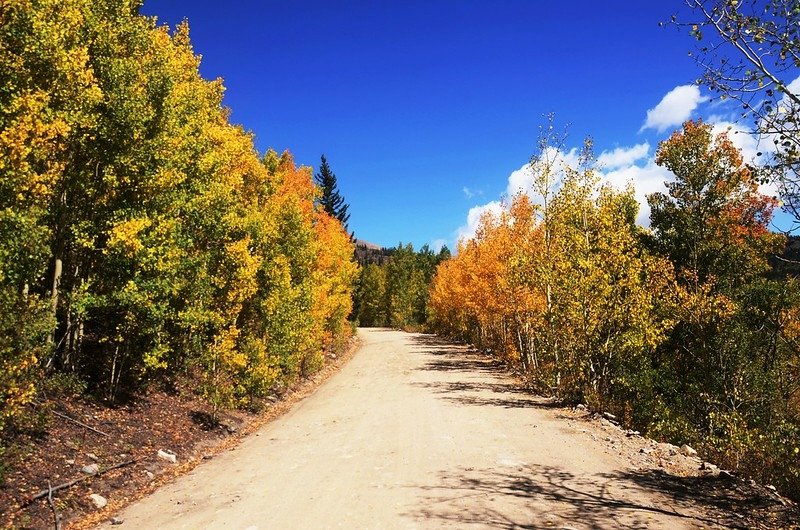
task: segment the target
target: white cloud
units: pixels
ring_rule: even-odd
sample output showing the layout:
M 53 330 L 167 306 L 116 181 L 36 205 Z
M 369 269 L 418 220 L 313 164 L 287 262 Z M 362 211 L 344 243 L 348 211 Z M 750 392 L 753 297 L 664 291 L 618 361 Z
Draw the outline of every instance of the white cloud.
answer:
M 636 198 L 640 205 L 640 210 L 637 219 L 637 223 L 643 226 L 649 226 L 650 209 L 646 199 L 647 195 L 657 192 L 667 192 L 665 182 L 674 181 L 674 175 L 667 169 L 656 164 L 653 155 L 642 164 L 631 163 L 618 166 L 610 171 L 605 171 L 601 173 L 603 181 L 612 185 L 619 189 L 624 189 L 628 183 L 633 184 Z M 746 129 L 740 125 L 726 121 L 708 122 L 712 124 L 712 131 L 715 135 L 726 131 L 733 144 L 742 151 L 744 161 L 748 163 L 758 160 L 756 153 L 760 151 L 767 152 L 766 145 L 763 139 L 760 146 L 756 137 L 748 133 Z M 775 195 L 776 191 L 770 186 L 761 186 L 760 192 L 770 195 Z M 721 120 L 718 116 L 714 120 Z
M 624 148 L 620 147 L 616 148 L 612 151 L 605 151 L 600 154 L 597 159 L 597 165 L 603 169 L 612 170 L 618 168 L 629 166 L 640 160 L 648 156 L 650 149 L 650 144 L 645 141 L 644 143 L 633 145 L 635 146 Z
M 649 226 L 650 209 L 646 197 L 655 192 L 667 192 L 665 182 L 674 181 L 674 174 L 655 163 L 655 154 L 651 152 L 651 145 L 647 141 L 628 147 L 620 147 L 601 153 L 597 159 L 601 181 L 622 190 L 630 183 L 634 188 L 634 195 L 641 207 L 636 222 L 643 226 Z M 695 85 L 683 85 L 675 88 L 665 95 L 659 103 L 647 112 L 647 119 L 641 130 L 652 129 L 662 132 L 670 127 L 677 127 L 690 118 L 699 105 L 707 100 Z M 758 162 L 757 152 L 761 152 L 768 157 L 774 150 L 771 138 L 763 136 L 760 140 L 741 125 L 733 122 L 726 115 L 717 113 L 708 117 L 707 122 L 713 125 L 713 133 L 726 132 L 735 146 L 741 149 L 746 163 Z M 539 202 L 532 187 L 534 172 L 529 163 L 510 173 L 507 181 L 506 196 L 511 197 L 520 192 L 528 194 L 534 202 Z M 466 224 L 456 231 L 456 239 L 473 238 L 483 212 L 490 211 L 498 216 L 505 206 L 503 202 L 497 200 L 470 209 Z M 554 163 L 556 170 L 553 180 L 556 191 L 563 176 L 565 166 L 578 167 L 579 152 L 576 147 L 566 152 L 554 149 L 545 152 L 545 157 Z M 792 93 L 800 93 L 800 76 L 787 86 Z M 760 186 L 760 192 L 775 196 L 777 189 L 773 186 Z M 789 105 L 785 97 L 782 104 Z M 465 195 L 471 190 L 464 188 Z
M 760 152 L 766 157 L 775 153 L 776 149 L 775 144 L 776 134 L 758 134 L 737 122 L 731 121 L 736 118 L 713 114 L 707 118 L 707 122 L 713 125 L 714 134 L 726 132 L 734 145 L 741 150 L 745 163 L 763 163 L 764 159 L 756 155 Z M 800 77 L 797 77 L 787 85 L 787 91 L 793 94 L 800 94 Z M 794 105 L 787 96 L 783 95 L 778 104 L 778 112 L 786 112 L 787 108 Z
M 704 120 L 708 123 L 713 124 L 723 122 L 729 122 L 736 117 L 729 115 L 715 114 L 711 114 Z
M 650 210 L 646 197 L 650 194 L 657 192 L 666 192 L 665 181 L 670 181 L 675 178 L 666 168 L 656 165 L 654 159 L 650 158 L 643 167 L 632 164 L 601 174 L 602 181 L 622 190 L 630 183 L 634 188 L 634 195 L 641 206 L 636 221 L 640 226 L 649 226 Z
M 759 142 L 755 136 L 741 125 L 726 121 L 713 121 L 709 118 L 709 122 L 712 126 L 712 131 L 715 136 L 721 133 L 727 133 L 727 135 L 735 147 L 741 150 L 745 163 L 757 162 L 757 152 L 771 152 L 775 148 L 767 142 Z
M 787 90 L 792 94 L 796 95 L 800 94 L 800 75 L 786 86 Z M 784 96 L 784 100 L 789 99 Z
M 509 198 L 521 192 L 529 195 L 533 199 L 537 198 L 533 189 L 534 169 L 529 163 L 511 173 L 508 179 L 506 194 Z M 542 159 L 547 161 L 552 164 L 555 170 L 554 180 L 556 183 L 561 181 L 563 177 L 565 167 L 577 167 L 579 160 L 578 148 L 572 148 L 568 153 L 554 148 L 548 148 L 542 155 Z
M 734 140 L 734 144 L 741 148 L 746 162 L 752 161 L 748 156 L 757 151 L 764 153 L 767 157 L 776 154 L 777 148 L 781 141 L 781 133 L 747 134 L 745 128 L 735 126 L 737 131 L 741 130 L 738 136 L 750 136 L 750 141 L 742 147 Z M 800 129 L 797 125 L 790 120 L 786 120 L 787 113 L 797 114 L 797 106 L 785 93 L 778 102 L 776 112 L 771 115 L 780 125 L 779 130 L 790 132 L 792 137 L 797 137 Z M 788 84 L 786 88 L 789 93 L 796 95 L 800 94 L 800 76 Z M 776 128 L 765 121 L 760 124 L 762 128 L 767 130 Z M 764 158 L 760 159 L 764 164 Z
M 470 239 L 474 238 L 476 232 L 483 214 L 487 211 L 499 216 L 505 206 L 499 201 L 492 201 L 486 204 L 473 207 L 468 212 L 466 224 L 459 228 L 456 233 L 456 241 L 463 239 Z
M 635 197 L 641 206 L 637 219 L 637 223 L 643 226 L 649 226 L 650 209 L 646 199 L 647 195 L 657 192 L 667 193 L 665 182 L 674 181 L 674 175 L 664 167 L 658 166 L 655 162 L 654 157 L 649 157 L 643 165 L 637 165 L 633 163 L 621 166 L 609 171 L 601 173 L 603 182 L 608 183 L 619 189 L 624 189 L 629 182 L 633 185 Z M 742 151 L 743 157 L 746 163 L 757 161 L 756 153 L 761 152 L 768 153 L 768 147 L 763 139 L 760 143 L 757 138 L 740 125 L 726 121 L 718 121 L 712 124 L 712 131 L 715 135 L 726 131 L 733 145 Z M 773 196 L 778 192 L 774 185 L 762 185 L 759 190 L 765 194 Z
M 472 189 L 466 186 L 462 188 L 463 195 L 464 194 L 467 199 L 470 199 L 477 196 L 482 196 L 484 191 L 480 190 Z
M 658 191 L 665 191 L 664 181 L 671 180 L 671 173 L 665 169 L 656 165 L 652 158 L 648 158 L 643 167 L 635 164 L 647 157 L 651 147 L 647 142 L 627 148 L 618 148 L 610 152 L 604 152 L 598 158 L 606 167 L 598 173 L 603 182 L 611 184 L 620 189 L 624 189 L 630 181 L 635 187 L 635 195 L 641 206 L 637 222 L 644 226 L 649 225 L 649 209 L 645 195 Z M 534 203 L 539 203 L 541 199 L 533 189 L 534 171 L 530 164 L 526 164 L 509 174 L 506 191 L 507 197 L 512 197 L 520 192 L 526 193 Z M 465 224 L 456 231 L 455 240 L 473 238 L 484 212 L 489 211 L 496 215 L 500 214 L 506 206 L 503 202 L 496 200 L 470 209 Z M 564 174 L 564 167 L 578 167 L 579 161 L 578 148 L 573 148 L 567 152 L 552 149 L 544 154 L 547 160 L 552 161 L 555 168 L 554 187 L 556 191 Z
M 705 102 L 708 98 L 701 96 L 699 88 L 694 85 L 682 85 L 676 87 L 666 94 L 654 108 L 648 110 L 646 120 L 640 131 L 647 129 L 655 129 L 660 133 L 671 127 L 678 126 L 688 119 L 701 102 Z
M 755 165 L 762 164 L 775 152 L 775 146 L 772 136 L 768 135 L 759 136 L 754 134 L 741 125 L 735 123 L 724 121 L 720 121 L 712 124 L 713 126 L 712 130 L 715 135 L 725 132 L 728 136 L 734 146 L 740 150 L 745 164 L 751 164 Z M 770 196 L 779 196 L 779 185 L 775 182 L 759 185 L 759 191 L 764 194 Z
M 429 246 L 433 252 L 437 253 L 441 251 L 441 250 L 447 243 L 448 242 L 444 239 L 439 238 L 441 239 L 436 239 L 430 242 Z
M 665 182 L 673 180 L 673 175 L 665 168 L 656 165 L 652 157 L 647 158 L 643 165 L 635 164 L 644 158 L 649 150 L 649 145 L 641 144 L 628 149 L 618 149 L 608 154 L 606 159 L 608 166 L 614 168 L 610 171 L 600 170 L 598 175 L 602 183 L 611 185 L 623 191 L 629 183 L 633 185 L 635 197 L 641 206 L 636 222 L 643 226 L 649 226 L 650 209 L 646 199 L 647 195 L 657 192 L 666 192 Z M 507 207 L 505 203 L 497 200 L 470 208 L 467 218 L 467 222 L 456 231 L 455 240 L 474 238 L 482 215 L 488 210 L 497 216 Z M 509 175 L 507 189 L 509 198 L 520 191 L 527 193 L 535 203 L 539 203 L 540 199 L 531 188 L 533 172 L 528 163 Z M 555 153 L 560 163 L 555 185 L 556 189 L 563 173 L 564 163 L 577 167 L 577 149 L 573 149 L 566 153 L 561 152 Z M 628 165 L 621 163 L 628 161 Z
M 533 179 L 533 172 L 528 162 L 526 164 L 511 173 L 511 174 L 508 178 L 508 182 L 506 194 L 512 196 L 521 191 L 526 191 L 530 189 Z

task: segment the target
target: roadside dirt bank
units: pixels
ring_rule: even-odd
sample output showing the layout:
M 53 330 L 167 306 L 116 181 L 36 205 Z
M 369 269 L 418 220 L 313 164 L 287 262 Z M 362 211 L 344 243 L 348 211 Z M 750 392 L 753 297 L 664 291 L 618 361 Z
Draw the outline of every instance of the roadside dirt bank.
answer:
M 355 338 L 340 355 L 329 354 L 324 368 L 318 373 L 295 384 L 259 414 L 231 411 L 221 413 L 219 423 L 210 423 L 209 406 L 186 393 L 156 391 L 140 397 L 128 404 L 113 408 L 77 397 L 64 397 L 53 401 L 50 421 L 44 430 L 19 439 L 13 452 L 2 455 L 1 463 L 6 469 L 5 481 L 0 490 L 0 528 L 29 529 L 51 529 L 55 527 L 52 508 L 45 497 L 31 502 L 32 497 L 48 488 L 48 480 L 53 487 L 80 479 L 78 483 L 53 493 L 53 500 L 63 528 L 87 528 L 108 520 L 110 513 L 148 494 L 217 454 L 233 447 L 249 434 L 288 411 L 297 402 L 311 393 L 352 358 L 360 342 Z M 105 508 L 98 510 L 90 498 L 90 494 L 99 494 L 109 502 Z M 159 449 L 176 453 L 177 464 L 158 458 Z M 97 465 L 98 474 L 89 476 L 82 471 L 85 466 Z M 131 462 L 123 466 L 106 472 L 110 467 Z M 80 421 L 82 426 L 64 416 Z

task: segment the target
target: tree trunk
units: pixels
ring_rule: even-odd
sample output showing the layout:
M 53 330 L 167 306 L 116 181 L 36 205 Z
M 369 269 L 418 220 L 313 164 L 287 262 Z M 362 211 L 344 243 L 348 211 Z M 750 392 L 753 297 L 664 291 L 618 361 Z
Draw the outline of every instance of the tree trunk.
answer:
M 57 313 L 59 301 L 59 290 L 63 273 L 63 263 L 59 252 L 54 259 L 54 268 L 51 295 L 51 309 L 54 319 L 57 319 Z M 57 325 L 50 334 L 49 341 L 52 345 L 55 341 L 57 329 Z

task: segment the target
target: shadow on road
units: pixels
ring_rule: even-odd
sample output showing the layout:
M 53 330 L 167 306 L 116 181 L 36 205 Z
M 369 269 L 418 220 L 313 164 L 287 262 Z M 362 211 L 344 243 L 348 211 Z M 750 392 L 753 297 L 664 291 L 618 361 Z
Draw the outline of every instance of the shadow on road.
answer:
M 777 500 L 745 482 L 713 476 L 681 477 L 656 469 L 636 471 L 629 470 L 613 474 L 575 475 L 561 468 L 523 464 L 519 467 L 503 467 L 496 469 L 466 469 L 442 471 L 434 484 L 412 486 L 424 492 L 419 509 L 407 515 L 421 521 L 437 520 L 446 525 L 470 526 L 501 529 L 576 528 L 652 528 L 653 520 L 679 522 L 690 527 L 743 528 L 800 528 L 788 522 L 797 517 L 797 508 L 783 506 Z M 558 409 L 562 404 L 527 393 L 508 379 L 508 372 L 503 365 L 465 345 L 456 345 L 430 335 L 414 335 L 411 339 L 418 352 L 426 354 L 424 363 L 417 370 L 425 372 L 441 372 L 441 377 L 410 383 L 416 387 L 428 389 L 442 399 L 459 405 L 522 408 Z M 664 499 L 659 505 L 650 505 L 636 500 L 653 497 Z M 472 377 L 476 375 L 497 374 L 499 378 Z M 713 519 L 698 514 L 714 514 Z
M 507 390 L 504 385 L 440 381 L 433 382 L 412 382 L 413 386 L 429 389 L 446 401 L 462 405 L 481 406 L 493 406 L 505 408 L 550 408 L 554 406 L 551 402 L 534 396 L 527 396 L 516 391 L 510 386 Z
M 463 405 L 486 406 L 494 406 L 506 408 L 556 408 L 560 406 L 557 402 L 524 392 L 514 382 L 474 382 L 463 380 L 453 381 L 442 378 L 441 380 L 411 383 L 412 385 L 430 389 L 447 401 Z M 414 335 L 411 340 L 418 351 L 426 354 L 430 357 L 418 370 L 470 375 L 479 374 L 491 374 L 506 377 L 508 372 L 504 364 L 465 345 L 456 345 L 433 335 Z
M 502 363 L 476 351 L 467 345 L 453 344 L 433 335 L 416 334 L 411 337 L 412 343 L 416 350 L 434 357 L 422 366 L 422 370 L 449 372 L 462 372 L 469 373 L 482 372 L 499 373 L 503 371 Z
M 555 467 L 527 465 L 512 469 L 462 469 L 457 472 L 440 473 L 438 484 L 414 486 L 424 492 L 420 508 L 405 515 L 421 521 L 437 521 L 464 526 L 472 525 L 500 529 L 581 528 L 620 528 L 637 529 L 652 528 L 653 519 L 673 524 L 680 522 L 691 527 L 761 528 L 764 521 L 753 517 L 754 510 L 778 510 L 783 507 L 762 498 L 754 498 L 728 480 L 709 477 L 676 477 L 660 471 L 649 471 L 579 476 Z M 665 500 L 658 505 L 637 502 L 637 490 L 648 490 Z M 716 513 L 712 520 L 697 513 Z

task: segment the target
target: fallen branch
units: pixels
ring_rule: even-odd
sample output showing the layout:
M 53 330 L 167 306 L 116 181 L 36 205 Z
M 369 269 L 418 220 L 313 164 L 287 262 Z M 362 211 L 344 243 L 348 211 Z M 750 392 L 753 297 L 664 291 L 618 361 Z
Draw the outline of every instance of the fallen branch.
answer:
M 54 521 L 54 526 L 55 530 L 61 530 L 60 519 L 56 507 L 54 503 L 52 494 L 53 490 L 50 482 L 48 479 L 48 502 L 53 513 Z
M 59 485 L 41 491 L 29 499 L 23 506 L 27 506 L 35 501 L 44 497 L 51 496 L 53 492 L 68 488 L 90 478 L 102 475 L 110 471 L 124 467 L 134 463 L 138 460 L 132 459 L 109 467 L 92 475 L 86 475 Z
M 775 255 L 773 255 L 774 258 L 785 263 L 800 265 L 800 261 L 791 259 L 788 259 L 781 256 Z
M 52 411 L 52 413 L 60 417 L 68 420 L 78 425 L 101 435 L 108 437 L 110 435 L 95 428 L 76 420 L 65 414 L 60 413 L 56 411 Z

